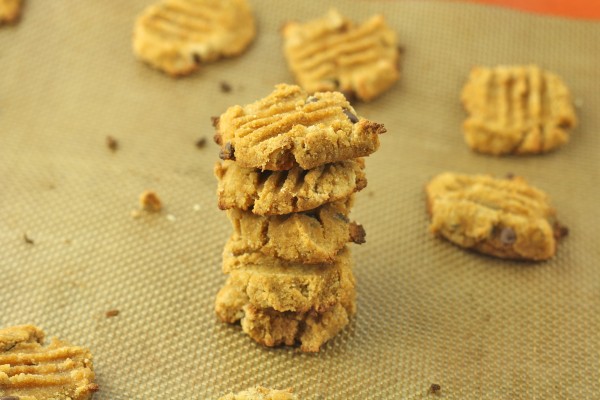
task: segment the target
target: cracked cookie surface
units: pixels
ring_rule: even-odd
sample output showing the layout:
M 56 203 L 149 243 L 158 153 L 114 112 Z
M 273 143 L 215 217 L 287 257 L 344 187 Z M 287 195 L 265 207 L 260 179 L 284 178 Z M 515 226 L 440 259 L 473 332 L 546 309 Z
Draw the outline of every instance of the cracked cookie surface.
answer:
M 91 353 L 85 348 L 71 345 L 57 339 L 52 339 L 49 345 L 43 347 L 44 333 L 39 328 L 29 325 L 6 328 L 0 330 L 0 394 L 9 399 L 30 400 L 84 400 L 91 399 L 98 387 L 94 382 L 95 375 L 93 370 Z
M 434 178 L 426 187 L 427 205 L 432 219 L 430 229 L 435 234 L 441 236 L 462 247 L 501 258 L 529 260 L 547 260 L 555 255 L 558 239 L 566 234 L 566 229 L 557 223 L 555 210 L 550 206 L 547 194 L 531 186 L 522 177 L 512 177 L 504 179 L 497 179 L 487 175 L 466 175 L 450 173 L 443 173 Z
M 236 394 L 231 393 L 220 398 L 217 400 L 298 400 L 297 396 L 295 396 L 290 388 L 282 390 L 271 389 L 259 386 L 251 389 L 245 390 Z
M 386 132 L 383 125 L 359 117 L 343 95 L 338 92 L 320 92 L 310 96 L 299 87 L 294 85 L 280 84 L 270 95 L 256 102 L 243 106 L 235 105 L 213 121 L 217 131 L 214 139 L 221 147 L 221 158 L 234 160 L 242 167 L 276 171 L 293 169 L 296 165 L 305 170 L 312 169 L 325 164 L 367 156 L 379 148 L 379 134 Z
M 270 257 L 258 252 L 247 253 L 236 256 L 225 253 L 223 257 L 223 271 L 230 274 L 222 291 L 231 293 L 231 288 L 243 292 L 250 303 L 259 308 L 272 308 L 278 311 L 306 312 L 312 309 L 322 313 L 340 301 L 355 285 L 355 280 L 351 268 L 350 251 L 345 247 L 338 254 L 333 264 L 306 264 L 287 262 L 278 258 Z M 223 320 L 229 320 L 228 316 L 221 316 Z M 222 315 L 217 304 L 217 314 Z
M 533 64 L 528 66 L 499 66 L 494 68 L 476 67 L 472 69 L 468 81 L 462 91 L 461 100 L 469 115 L 463 126 L 465 139 L 470 148 L 478 152 L 496 155 L 513 154 L 533 154 L 549 152 L 565 144 L 569 139 L 569 130 L 576 126 L 577 121 L 569 90 L 560 78 L 555 74 L 541 69 Z
M 254 18 L 246 0 L 162 0 L 148 7 L 136 21 L 133 36 L 133 49 L 136 56 L 150 65 L 172 76 L 182 76 L 190 74 L 199 68 L 201 64 L 215 61 L 221 58 L 234 56 L 243 52 L 254 39 L 256 31 Z
M 276 216 L 259 216 L 236 209 L 231 209 L 226 212 L 233 226 L 234 231 L 225 247 L 225 253 L 231 253 L 237 255 L 256 251 L 288 261 L 307 264 L 324 263 L 333 263 L 338 252 L 349 242 L 361 244 L 365 242 L 365 232 L 361 226 L 349 220 L 348 216 L 352 201 L 350 200 L 330 203 L 308 212 Z
M 299 85 L 311 93 L 321 91 L 340 91 L 364 101 L 371 100 L 391 87 L 399 79 L 399 53 L 396 33 L 388 27 L 382 15 L 375 15 L 359 25 L 345 18 L 337 10 L 332 9 L 324 17 L 303 23 L 289 22 L 283 27 L 284 51 L 289 67 L 294 74 Z
M 4 23 L 11 23 L 15 22 L 19 19 L 21 11 L 22 4 L 22 0 L 0 0 L 0 25 Z
M 214 170 L 218 183 L 217 195 L 219 208 L 224 209 L 236 208 L 245 211 L 249 211 L 258 215 L 278 215 L 311 210 L 324 204 L 344 199 L 366 187 L 367 183 L 364 171 L 364 160 L 360 158 L 327 164 L 308 170 L 304 170 L 299 167 L 295 167 L 287 171 L 261 171 L 257 169 L 243 168 L 236 163 L 229 160 L 217 163 Z

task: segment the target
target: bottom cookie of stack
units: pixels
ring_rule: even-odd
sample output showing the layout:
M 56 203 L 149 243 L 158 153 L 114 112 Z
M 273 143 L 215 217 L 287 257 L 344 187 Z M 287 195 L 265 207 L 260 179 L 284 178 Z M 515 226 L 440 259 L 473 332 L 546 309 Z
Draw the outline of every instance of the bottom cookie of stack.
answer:
M 323 344 L 341 331 L 348 323 L 351 316 L 355 314 L 355 283 L 351 268 L 350 255 L 348 249 L 343 249 L 334 264 L 307 265 L 284 262 L 278 259 L 253 253 L 253 257 L 241 257 L 246 263 L 237 265 L 231 272 L 226 284 L 218 293 L 216 301 L 216 313 L 223 322 L 234 323 L 240 321 L 243 331 L 256 341 L 266 346 L 293 345 L 300 342 L 300 349 L 305 352 L 317 352 Z

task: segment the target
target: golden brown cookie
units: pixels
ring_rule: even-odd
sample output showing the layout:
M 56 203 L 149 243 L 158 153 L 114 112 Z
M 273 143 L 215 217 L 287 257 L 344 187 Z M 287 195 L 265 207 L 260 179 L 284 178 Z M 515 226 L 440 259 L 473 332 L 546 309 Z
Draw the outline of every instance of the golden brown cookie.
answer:
M 0 25 L 4 23 L 12 23 L 18 20 L 20 16 L 22 4 L 22 0 L 0 0 Z
M 308 212 L 291 214 L 279 216 L 260 216 L 233 208 L 227 211 L 228 216 L 233 226 L 234 231 L 225 248 L 225 252 L 237 255 L 256 251 L 288 261 L 306 264 L 327 263 L 333 263 L 338 252 L 349 242 L 361 244 L 365 242 L 365 233 L 363 227 L 347 219 L 352 200 L 348 200 L 327 204 Z
M 94 382 L 95 376 L 93 370 L 91 353 L 85 348 L 71 345 L 54 338 L 48 346 L 42 346 L 44 339 L 44 333 L 39 329 L 30 325 L 7 328 L 0 330 L 0 395 L 0 399 L 39 400 L 82 400 L 91 399 L 94 392 L 98 390 L 98 386 Z
M 306 170 L 325 164 L 369 155 L 379 147 L 378 135 L 386 131 L 383 125 L 359 117 L 343 95 L 338 92 L 329 92 L 317 93 L 310 97 L 298 86 L 279 84 L 270 95 L 252 104 L 231 107 L 214 122 L 217 132 L 214 139 L 221 147 L 221 158 L 234 160 L 241 166 L 247 168 L 258 168 L 262 170 L 288 170 L 298 166 Z
M 344 199 L 367 186 L 367 182 L 364 172 L 364 159 L 349 160 L 323 165 L 310 170 L 304 170 L 299 167 L 295 167 L 287 171 L 261 171 L 257 169 L 243 168 L 233 161 L 227 160 L 215 165 L 215 174 L 218 180 L 218 204 L 220 209 L 228 209 L 235 208 L 259 215 L 278 215 L 311 210 L 324 204 Z
M 301 350 L 305 352 L 317 352 L 323 344 L 337 334 L 348 324 L 350 316 L 354 315 L 356 311 L 354 286 L 350 286 L 344 290 L 338 302 L 322 312 L 318 312 L 313 309 L 303 312 L 280 312 L 270 308 L 260 308 L 251 303 L 249 298 L 242 287 L 227 283 L 217 295 L 216 306 L 217 313 L 224 322 L 234 323 L 240 320 L 243 331 L 257 342 L 270 347 L 281 345 L 291 346 L 297 343 L 301 343 Z
M 236 256 L 229 254 L 224 254 L 223 271 L 230 274 L 225 286 L 221 291 L 229 293 L 220 296 L 231 296 L 231 288 L 244 293 L 250 303 L 259 308 L 272 308 L 278 311 L 306 312 L 313 309 L 321 313 L 336 304 L 354 288 L 355 280 L 351 268 L 350 250 L 345 248 L 340 251 L 333 264 L 305 264 L 288 262 L 256 252 Z M 230 321 L 230 316 L 223 315 L 217 302 L 217 312 L 224 321 Z
M 358 25 L 340 15 L 337 10 L 331 9 L 325 17 L 304 23 L 288 22 L 281 31 L 284 38 L 284 51 L 288 64 L 300 86 L 311 93 L 321 91 L 339 91 L 353 95 L 362 100 L 369 101 L 391 87 L 399 79 L 399 54 L 396 33 L 388 27 L 382 15 L 377 15 Z
M 556 222 L 555 211 L 550 205 L 546 194 L 530 185 L 521 177 L 511 177 L 504 179 L 497 179 L 487 175 L 463 175 L 451 173 L 443 173 L 434 178 L 426 187 L 428 209 L 432 219 L 430 228 L 433 233 L 439 235 L 460 246 L 501 258 L 531 260 L 545 260 L 553 257 L 556 251 L 557 239 L 565 235 L 567 231 Z
M 298 398 L 293 394 L 293 390 L 290 388 L 282 390 L 271 389 L 259 386 L 240 392 L 236 394 L 231 393 L 218 399 L 221 400 L 298 400 Z
M 133 49 L 136 56 L 154 67 L 172 76 L 180 76 L 187 75 L 199 68 L 200 64 L 216 61 L 221 58 L 238 55 L 246 49 L 255 36 L 255 22 L 250 8 L 246 0 L 161 0 L 154 5 L 149 6 L 136 21 L 133 37 Z
M 461 95 L 462 102 L 469 115 L 463 126 L 466 142 L 475 151 L 494 155 L 513 154 L 532 154 L 548 152 L 565 144 L 569 138 L 569 129 L 576 127 L 577 121 L 569 90 L 560 78 L 553 73 L 545 71 L 534 65 L 527 66 L 499 66 L 494 68 L 474 67 Z

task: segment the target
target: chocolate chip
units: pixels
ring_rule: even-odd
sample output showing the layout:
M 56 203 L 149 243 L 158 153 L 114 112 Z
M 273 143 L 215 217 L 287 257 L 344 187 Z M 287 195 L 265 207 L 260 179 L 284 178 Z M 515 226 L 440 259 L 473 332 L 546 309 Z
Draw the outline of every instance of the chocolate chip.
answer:
M 207 142 L 207 140 L 204 136 L 203 138 L 198 139 L 195 144 L 196 147 L 200 149 L 205 147 Z
M 116 309 L 112 310 L 110 310 L 105 313 L 106 317 L 109 318 L 115 317 L 119 315 L 120 311 Z
M 220 152 L 219 157 L 224 160 L 235 160 L 235 150 L 233 146 L 230 142 L 227 142 Z
M 29 237 L 28 236 L 27 234 L 23 234 L 23 238 L 24 242 L 28 244 L 33 245 L 35 244 L 34 240 Z
M 343 109 L 344 114 L 346 115 L 353 124 L 358 122 L 359 120 L 357 116 L 353 114 L 347 109 Z
M 438 384 L 433 383 L 430 387 L 430 392 L 434 394 L 436 394 L 440 392 L 441 390 L 441 386 Z
M 211 120 L 213 127 L 217 128 L 219 123 L 220 117 L 216 116 L 213 116 L 212 115 Z
M 338 213 L 334 214 L 336 218 L 340 219 L 340 220 L 345 222 L 348 223 L 349 221 L 349 220 L 346 215 L 345 215 L 341 213 Z
M 202 61 L 201 56 L 198 54 L 193 54 L 193 59 L 196 64 L 200 64 Z
M 513 244 L 516 240 L 516 235 L 515 231 L 511 228 L 510 227 L 507 227 L 503 228 L 500 234 L 500 238 L 501 242 L 507 245 Z
M 114 151 L 118 150 L 119 145 L 117 140 L 111 136 L 107 136 L 106 139 L 106 144 L 109 149 L 114 152 Z
M 350 237 L 351 241 L 357 244 L 362 244 L 366 242 L 366 233 L 362 225 L 352 222 L 349 226 Z
M 226 93 L 228 93 L 232 91 L 232 88 L 230 84 L 225 81 L 221 81 L 220 84 L 220 86 L 221 92 Z
M 306 99 L 305 104 L 307 104 L 317 102 L 319 99 L 313 96 L 310 96 Z

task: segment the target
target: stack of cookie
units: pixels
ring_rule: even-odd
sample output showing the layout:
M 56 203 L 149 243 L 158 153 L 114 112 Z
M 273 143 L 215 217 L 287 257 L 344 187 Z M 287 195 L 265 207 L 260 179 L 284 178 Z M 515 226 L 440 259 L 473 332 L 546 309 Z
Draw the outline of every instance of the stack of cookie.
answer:
M 217 131 L 214 139 L 221 147 L 222 162 L 216 163 L 215 172 L 218 182 L 219 208 L 226 210 L 234 231 L 226 245 L 223 256 L 223 271 L 229 275 L 227 282 L 217 295 L 216 312 L 223 321 L 233 323 L 241 320 L 242 329 L 256 341 L 268 346 L 301 344 L 302 351 L 317 352 L 320 346 L 340 331 L 355 312 L 355 284 L 347 242 L 364 243 L 365 233 L 361 226 L 350 221 L 348 217 L 353 200 L 353 194 L 366 186 L 363 157 L 377 150 L 379 143 L 378 135 L 386 131 L 383 125 L 359 118 L 344 96 L 337 92 L 314 93 L 311 97 L 299 87 L 281 84 L 266 98 L 244 106 L 233 106 L 213 121 Z

